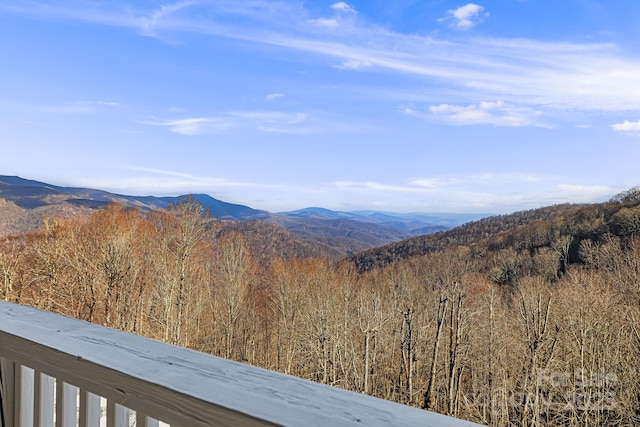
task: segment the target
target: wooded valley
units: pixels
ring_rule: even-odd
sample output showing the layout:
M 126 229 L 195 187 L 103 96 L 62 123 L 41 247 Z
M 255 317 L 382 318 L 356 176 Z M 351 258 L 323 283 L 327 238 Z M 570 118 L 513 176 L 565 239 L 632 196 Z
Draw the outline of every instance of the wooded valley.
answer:
M 494 426 L 513 425 L 632 425 L 640 422 L 640 197 L 632 190 L 607 203 L 588 205 L 562 205 L 544 210 L 484 220 L 446 232 L 409 240 L 336 262 L 328 259 L 262 256 L 241 229 L 233 230 L 208 217 L 200 204 L 187 199 L 166 209 L 145 213 L 113 204 L 86 217 L 45 220 L 43 231 L 6 237 L 0 244 L 0 298 L 315 381 Z

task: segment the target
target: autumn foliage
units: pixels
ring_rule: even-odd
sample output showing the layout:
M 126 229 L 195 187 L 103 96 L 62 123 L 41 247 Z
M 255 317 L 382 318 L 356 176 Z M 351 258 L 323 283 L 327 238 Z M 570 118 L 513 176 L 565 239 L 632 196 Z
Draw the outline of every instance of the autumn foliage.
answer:
M 0 299 L 24 304 L 342 388 L 491 425 L 632 425 L 640 422 L 640 241 L 637 202 L 601 208 L 524 224 L 510 233 L 465 245 L 458 244 L 358 274 L 354 265 L 319 259 L 278 258 L 257 262 L 241 232 L 220 232 L 220 223 L 209 218 L 196 202 L 185 200 L 165 210 L 145 214 L 113 204 L 85 219 L 47 220 L 43 232 L 4 239 L 0 248 Z

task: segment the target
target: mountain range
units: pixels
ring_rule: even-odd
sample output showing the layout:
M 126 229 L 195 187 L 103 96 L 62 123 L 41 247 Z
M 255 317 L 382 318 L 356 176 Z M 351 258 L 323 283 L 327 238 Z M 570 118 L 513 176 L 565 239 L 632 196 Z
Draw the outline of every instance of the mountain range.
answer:
M 207 194 L 191 194 L 190 196 L 208 210 L 212 217 L 224 221 L 258 221 L 251 226 L 255 234 L 257 229 L 267 227 L 264 223 L 275 225 L 301 239 L 325 246 L 332 259 L 416 236 L 447 230 L 472 220 L 488 216 L 490 214 L 418 213 L 400 213 L 369 211 L 345 212 L 313 207 L 293 211 L 273 213 L 238 204 L 221 201 Z M 97 189 L 60 186 L 14 176 L 0 175 L 0 236 L 36 231 L 42 228 L 44 217 L 65 217 L 87 214 L 108 204 L 115 202 L 127 207 L 148 211 L 165 208 L 172 203 L 179 203 L 186 195 L 166 197 L 121 195 Z M 238 228 L 239 224 L 227 225 L 231 228 Z M 269 229 L 266 234 L 273 235 L 273 230 Z

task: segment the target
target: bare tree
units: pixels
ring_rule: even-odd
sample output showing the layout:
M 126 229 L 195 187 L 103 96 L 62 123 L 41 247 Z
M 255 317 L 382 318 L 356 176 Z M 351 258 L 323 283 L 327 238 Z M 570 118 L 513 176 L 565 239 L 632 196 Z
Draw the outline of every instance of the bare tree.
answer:
M 214 307 L 224 314 L 216 317 L 224 333 L 224 357 L 242 360 L 247 359 L 243 346 L 246 340 L 238 341 L 241 336 L 243 327 L 240 321 L 243 311 L 247 308 L 248 300 L 251 289 L 256 286 L 257 271 L 243 237 L 235 231 L 222 236 L 217 242 L 216 254 L 213 267 L 214 271 L 214 291 L 217 295 L 218 306 Z
M 545 283 L 538 279 L 522 280 L 518 288 L 518 304 L 521 329 L 528 348 L 527 362 L 524 367 L 521 383 L 521 412 L 520 421 L 521 425 L 529 425 L 534 426 L 539 423 L 541 410 L 539 389 L 536 379 L 536 375 L 540 370 L 548 368 L 555 350 L 559 328 L 551 317 L 552 297 Z
M 162 239 L 159 251 L 153 258 L 160 272 L 159 298 L 163 306 L 163 317 L 162 321 L 164 330 L 163 339 L 167 342 L 177 345 L 187 346 L 191 338 L 188 332 L 189 322 L 198 320 L 191 317 L 189 311 L 188 299 L 193 296 L 196 301 L 200 301 L 196 294 L 207 292 L 208 282 L 203 264 L 199 262 L 199 256 L 206 254 L 208 245 L 207 236 L 207 214 L 202 205 L 190 198 L 182 199 L 178 204 L 169 206 L 168 212 L 156 212 L 150 218 L 154 227 Z

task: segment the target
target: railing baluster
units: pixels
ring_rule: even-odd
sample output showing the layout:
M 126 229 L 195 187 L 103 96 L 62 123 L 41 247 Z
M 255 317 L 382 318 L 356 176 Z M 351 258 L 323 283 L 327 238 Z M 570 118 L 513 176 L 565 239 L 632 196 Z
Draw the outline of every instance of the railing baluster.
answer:
M 79 427 L 95 427 L 100 426 L 101 409 L 100 406 L 100 397 L 88 391 L 80 389 L 80 396 L 79 419 Z
M 56 427 L 76 427 L 78 398 L 78 388 L 59 379 L 56 379 Z
M 30 427 L 34 425 L 34 370 L 25 366 L 20 365 L 16 365 L 16 398 L 15 405 L 16 427 Z
M 42 385 L 41 380 L 41 373 L 37 370 L 34 369 L 34 374 L 33 398 L 33 423 L 34 427 L 40 427 L 41 415 L 41 399 L 42 395 L 41 388 Z
M 138 411 L 136 413 L 136 427 L 159 427 L 159 421 L 148 416 Z
M 54 427 L 54 378 L 51 377 L 35 369 L 34 374 L 34 391 L 33 396 L 34 400 L 34 404 L 33 408 L 34 412 L 34 427 Z
M 125 407 L 114 402 L 113 400 L 109 399 L 107 402 L 107 427 L 129 427 L 129 410 Z
M 43 373 L 40 373 L 40 418 L 39 422 L 41 427 L 54 427 L 55 399 L 55 378 L 52 377 Z
M 34 369 L 33 390 L 33 427 L 40 427 L 40 421 L 41 399 L 42 394 L 41 391 L 41 376 L 39 371 Z
M 0 357 L 0 405 L 2 405 L 2 417 L 0 420 L 0 427 L 12 427 L 15 425 L 13 416 L 15 407 L 14 399 L 15 393 L 15 377 L 16 375 L 15 370 L 20 367 L 12 361 L 3 357 Z

